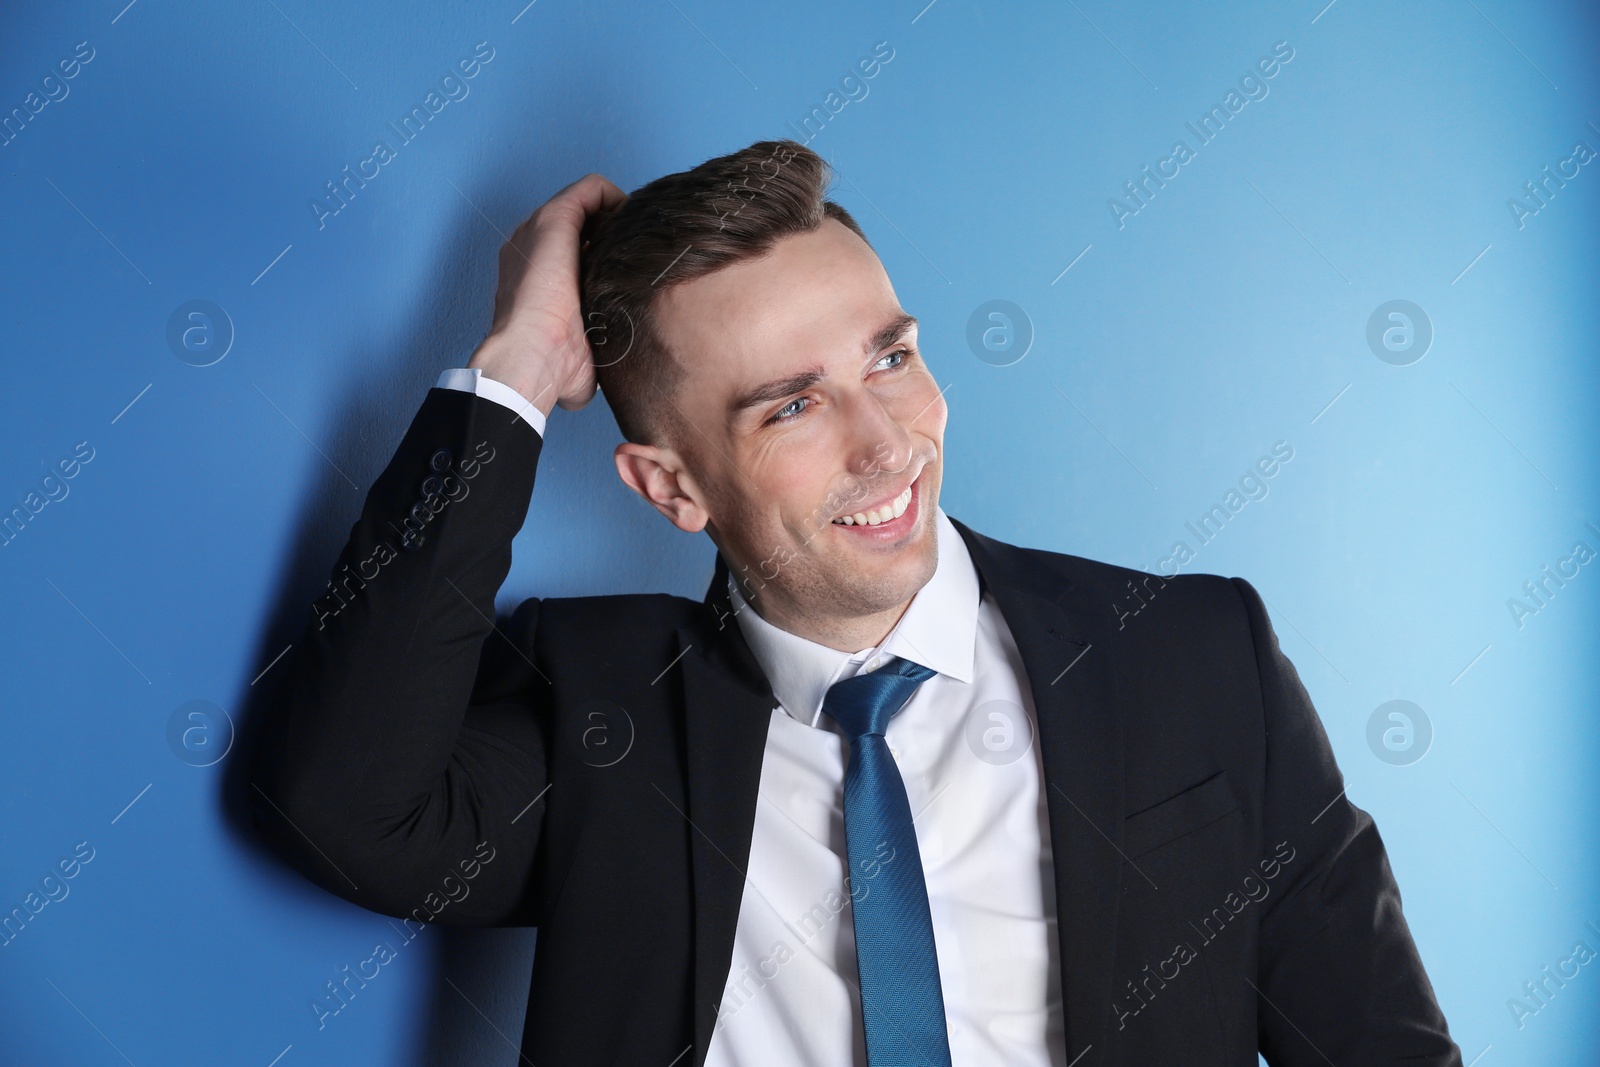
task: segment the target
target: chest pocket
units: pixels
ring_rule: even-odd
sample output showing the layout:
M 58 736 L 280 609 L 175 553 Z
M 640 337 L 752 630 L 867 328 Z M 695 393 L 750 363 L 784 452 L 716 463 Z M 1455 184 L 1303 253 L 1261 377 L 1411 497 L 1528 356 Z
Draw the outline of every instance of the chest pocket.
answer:
M 1216 822 L 1239 808 L 1225 771 L 1220 771 L 1156 805 L 1127 817 L 1124 823 L 1124 852 L 1131 859 Z

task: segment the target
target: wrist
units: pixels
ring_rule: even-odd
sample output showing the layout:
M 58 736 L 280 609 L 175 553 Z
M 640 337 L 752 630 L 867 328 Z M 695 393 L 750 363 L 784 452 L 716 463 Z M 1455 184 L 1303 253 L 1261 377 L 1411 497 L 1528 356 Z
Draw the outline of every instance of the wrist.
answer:
M 483 376 L 499 382 L 515 390 L 548 418 L 559 400 L 559 389 L 548 368 L 540 365 L 540 361 L 528 357 L 525 346 L 520 354 L 512 350 L 514 346 L 502 337 L 490 336 L 480 345 L 466 365 L 470 369 L 478 369 Z

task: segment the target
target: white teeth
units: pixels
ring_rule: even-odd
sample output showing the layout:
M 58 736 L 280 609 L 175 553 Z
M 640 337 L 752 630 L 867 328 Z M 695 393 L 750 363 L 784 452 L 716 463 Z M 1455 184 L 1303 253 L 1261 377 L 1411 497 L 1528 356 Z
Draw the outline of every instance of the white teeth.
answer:
M 901 494 L 890 503 L 878 509 L 846 516 L 833 520 L 834 523 L 844 525 L 878 525 L 900 517 L 908 507 L 913 494 L 913 488 L 909 486 Z

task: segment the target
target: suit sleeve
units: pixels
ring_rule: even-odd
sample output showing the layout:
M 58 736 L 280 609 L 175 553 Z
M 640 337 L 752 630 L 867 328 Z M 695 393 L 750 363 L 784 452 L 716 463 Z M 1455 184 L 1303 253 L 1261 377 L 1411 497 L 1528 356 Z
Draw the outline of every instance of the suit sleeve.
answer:
M 1369 814 L 1349 801 L 1328 738 L 1296 669 L 1281 650 L 1260 595 L 1246 580 L 1234 577 L 1252 632 L 1263 703 L 1266 761 L 1263 831 L 1267 850 L 1286 844 L 1280 855 L 1289 857 L 1261 916 L 1257 977 L 1259 1048 L 1273 1067 L 1311 1067 L 1328 1063 L 1401 1064 L 1431 1067 L 1459 1067 L 1462 1062 L 1402 913 L 1401 898 L 1378 831 Z
M 546 431 L 547 418 L 541 411 L 514 388 L 500 381 L 484 376 L 479 368 L 451 368 L 442 372 L 436 383 L 436 387 L 455 389 L 474 393 L 478 396 L 496 402 L 518 413 L 542 438 Z
M 539 601 L 524 601 L 503 633 L 495 624 L 495 596 L 509 570 L 512 544 L 529 506 L 542 437 L 516 413 L 465 390 L 431 388 L 385 471 L 373 483 L 324 593 L 311 605 L 303 634 L 294 644 L 270 697 L 247 791 L 258 831 L 298 870 L 330 892 L 382 914 L 455 925 L 535 925 L 531 896 L 547 784 L 544 706 L 550 691 L 530 657 Z

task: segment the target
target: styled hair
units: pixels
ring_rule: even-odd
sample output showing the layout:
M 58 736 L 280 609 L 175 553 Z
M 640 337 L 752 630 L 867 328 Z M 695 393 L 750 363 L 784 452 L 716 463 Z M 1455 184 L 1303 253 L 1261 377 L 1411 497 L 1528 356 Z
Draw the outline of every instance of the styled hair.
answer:
M 834 173 L 822 156 L 794 140 L 760 141 L 733 153 L 709 159 L 691 169 L 658 177 L 630 194 L 620 207 L 591 217 L 584 231 L 588 242 L 580 254 L 580 301 L 598 383 L 626 440 L 653 445 L 686 444 L 689 429 L 677 405 L 677 391 L 685 376 L 684 353 L 672 353 L 657 331 L 653 310 L 656 297 L 671 287 L 703 277 L 729 265 L 766 254 L 781 237 L 816 230 L 826 218 L 834 218 L 868 241 L 848 210 L 824 197 Z

